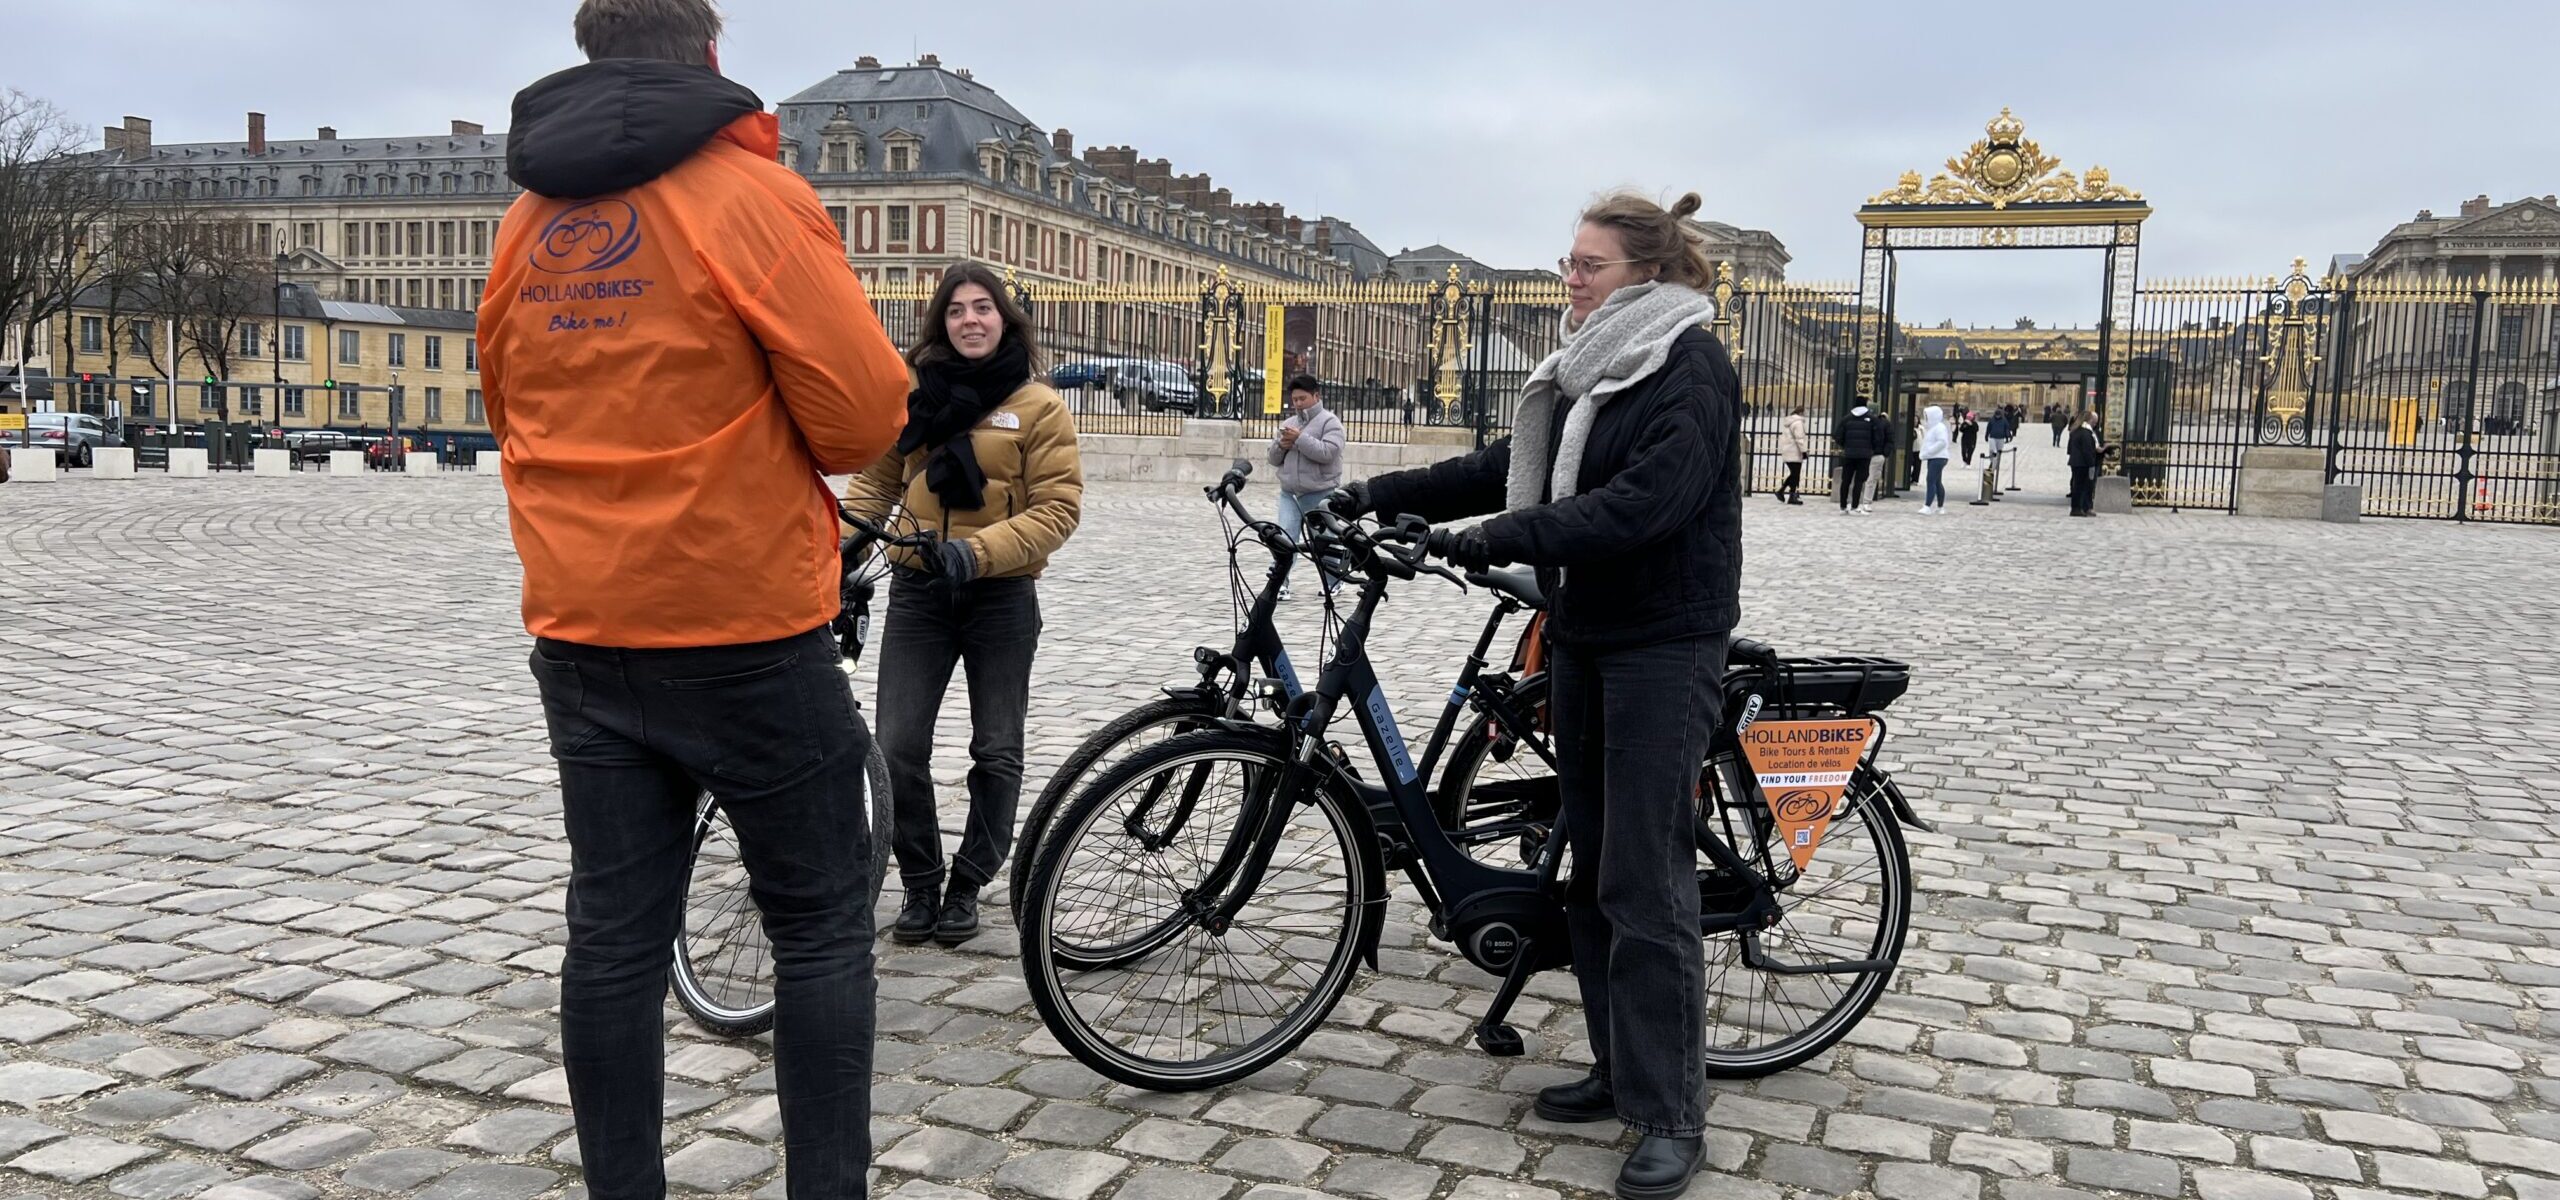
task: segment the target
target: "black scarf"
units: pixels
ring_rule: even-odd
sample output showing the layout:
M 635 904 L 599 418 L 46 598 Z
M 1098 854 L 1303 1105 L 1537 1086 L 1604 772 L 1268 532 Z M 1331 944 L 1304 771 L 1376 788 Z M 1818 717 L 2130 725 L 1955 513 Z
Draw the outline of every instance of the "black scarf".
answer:
M 1031 374 L 1027 347 L 1019 339 L 1006 338 L 986 359 L 971 360 L 957 356 L 928 362 L 917 369 L 919 384 L 909 397 L 907 423 L 895 447 L 903 456 L 920 448 L 931 448 L 924 470 L 925 481 L 947 511 L 973 511 L 984 506 L 985 476 L 974 454 L 970 431 L 1023 385 Z

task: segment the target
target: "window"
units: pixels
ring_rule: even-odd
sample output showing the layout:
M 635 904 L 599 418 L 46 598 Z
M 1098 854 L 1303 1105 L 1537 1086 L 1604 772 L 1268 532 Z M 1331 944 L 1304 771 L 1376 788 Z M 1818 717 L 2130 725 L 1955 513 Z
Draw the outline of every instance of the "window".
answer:
M 208 383 L 198 385 L 199 397 L 198 407 L 201 412 L 213 412 L 217 410 L 223 393 L 222 385 Z
M 132 413 L 137 416 L 148 417 L 153 415 L 155 406 L 155 390 L 149 382 L 138 382 L 132 385 Z
M 889 171 L 896 173 L 906 172 L 911 169 L 912 155 L 911 148 L 904 146 L 890 148 L 889 155 Z
M 914 109 L 914 116 L 920 119 L 929 117 L 930 113 L 929 106 L 924 104 L 917 104 Z
M 436 254 L 442 257 L 453 257 L 456 253 L 458 244 L 456 223 L 451 221 L 442 221 L 437 223 L 436 244 Z
M 449 310 L 455 308 L 455 281 L 450 279 L 437 280 L 436 295 L 438 308 Z
M 2449 312 L 2445 343 L 2445 356 L 2450 361 L 2458 363 L 2468 360 L 2473 329 L 2473 312 L 2467 306 L 2454 308 Z
M 129 344 L 132 353 L 147 355 L 152 352 L 151 339 L 151 331 L 147 323 L 139 321 L 129 323 Z
M 893 285 L 908 283 L 908 270 L 903 267 L 889 267 L 886 273 L 886 282 Z
M 301 181 L 300 194 L 305 197 L 313 197 L 320 195 L 321 181 L 317 176 L 302 176 Z
M 80 317 L 79 328 L 79 339 L 81 352 L 91 354 L 103 353 L 104 335 L 104 322 L 100 317 Z
M 401 253 L 408 257 L 420 257 L 426 253 L 425 226 L 423 222 L 414 221 L 406 223 L 403 231 L 405 236 L 401 248 Z
M 823 150 L 822 171 L 826 173 L 850 173 L 853 169 L 851 144 L 841 139 L 827 142 Z
M 887 208 L 887 240 L 891 243 L 905 243 L 910 240 L 912 221 L 910 206 L 900 205 L 892 205 Z
M 881 119 L 882 113 L 882 108 L 878 105 L 868 105 L 866 112 L 866 119 L 874 121 Z
M 2497 357 L 2503 362 L 2512 363 L 2523 359 L 2526 348 L 2525 315 L 2521 313 L 2506 313 L 2499 316 L 2498 325 Z
M 79 395 L 81 406 L 86 411 L 103 411 L 107 399 L 108 385 L 104 380 L 93 379 L 84 381 L 79 386 Z
M 481 389 L 467 389 L 466 394 L 466 408 L 465 419 L 467 423 L 474 425 L 482 425 L 486 424 L 483 396 Z
M 442 389 L 437 387 L 426 387 L 424 391 L 424 420 L 428 425 L 441 424 L 444 420 L 442 408 Z
M 368 252 L 386 257 L 391 256 L 395 253 L 392 234 L 393 226 L 387 222 L 378 222 L 373 224 L 373 240 L 368 246 Z
M 361 407 L 360 394 L 353 383 L 341 386 L 337 393 L 336 418 L 343 420 L 361 420 Z
M 361 334 L 359 330 L 339 330 L 338 363 L 342 365 L 358 365 L 361 360 Z
M 387 335 L 386 364 L 392 367 L 406 367 L 406 335 L 401 333 L 392 333 Z
M 300 417 L 306 415 L 306 404 L 304 388 L 299 387 L 288 387 L 283 390 L 281 406 L 282 416 Z
M 412 278 L 406 281 L 407 306 L 413 308 L 424 307 L 426 303 L 424 280 Z
M 356 222 L 346 222 L 343 231 L 345 252 L 351 256 L 358 254 L 358 249 L 363 243 L 363 224 Z
M 429 335 L 424 338 L 424 367 L 430 370 L 441 370 L 443 365 L 442 337 Z
M 465 371 L 478 372 L 477 349 L 476 337 L 465 340 Z
M 850 247 L 851 241 L 849 236 L 848 215 L 848 207 L 841 205 L 828 205 L 826 210 L 838 233 L 840 241 Z
M 367 191 L 367 179 L 360 175 L 349 175 L 344 182 L 344 187 L 347 194 L 354 195 L 364 195 Z
M 263 406 L 263 389 L 256 386 L 243 386 L 241 390 L 241 402 L 239 410 L 241 414 L 251 416 L 261 415 Z
M 288 360 L 298 362 L 304 361 L 306 357 L 306 327 L 295 325 L 283 327 L 281 331 L 283 342 L 283 357 Z
M 470 243 L 472 256 L 476 258 L 486 258 L 490 252 L 490 242 L 489 223 L 484 221 L 473 221 L 471 225 Z
M 256 323 L 244 323 L 240 330 L 240 352 L 243 357 L 254 359 L 262 354 L 261 326 Z

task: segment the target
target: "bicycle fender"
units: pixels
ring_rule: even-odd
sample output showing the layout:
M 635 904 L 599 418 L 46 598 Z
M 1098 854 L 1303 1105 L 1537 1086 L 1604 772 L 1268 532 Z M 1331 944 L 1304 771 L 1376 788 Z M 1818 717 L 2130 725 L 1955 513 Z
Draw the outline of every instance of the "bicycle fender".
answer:
M 1891 776 L 1881 771 L 1876 771 L 1875 775 L 1880 787 L 1897 818 L 1903 825 L 1924 832 L 1937 833 L 1933 826 L 1921 818 Z

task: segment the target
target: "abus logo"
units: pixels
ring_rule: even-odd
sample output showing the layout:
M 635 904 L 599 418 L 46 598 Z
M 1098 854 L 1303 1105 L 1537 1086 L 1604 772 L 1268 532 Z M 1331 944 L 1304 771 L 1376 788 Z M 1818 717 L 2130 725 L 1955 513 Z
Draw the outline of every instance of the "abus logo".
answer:
M 575 206 L 561 213 L 543 230 L 529 261 L 534 268 L 557 275 L 603 271 L 624 262 L 636 252 L 642 241 L 636 209 L 621 200 L 598 200 Z

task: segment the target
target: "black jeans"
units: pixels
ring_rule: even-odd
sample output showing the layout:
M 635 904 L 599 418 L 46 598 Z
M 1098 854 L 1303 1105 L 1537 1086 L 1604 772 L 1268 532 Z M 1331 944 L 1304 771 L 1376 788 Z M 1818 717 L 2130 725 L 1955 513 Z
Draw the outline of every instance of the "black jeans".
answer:
M 1786 476 L 1778 491 L 1779 498 L 1792 502 L 1800 500 L 1803 462 L 1799 460 L 1786 462 Z
M 706 787 L 728 812 L 774 954 L 776 1072 L 791 1196 L 861 1198 L 868 1164 L 875 986 L 867 829 L 859 793 L 866 753 L 833 637 L 824 628 L 770 643 L 678 650 L 624 650 L 540 641 L 531 657 L 559 770 L 571 860 L 561 998 L 563 1054 L 589 1194 L 599 1200 L 665 1196 L 662 1150 L 663 1026 L 672 945 L 680 932 L 697 802 Z
M 1024 768 L 1024 745 L 1031 670 L 1042 626 L 1035 580 L 1025 577 L 984 579 L 949 589 L 918 573 L 901 570 L 894 577 L 880 657 L 878 723 L 894 804 L 896 854 L 902 883 L 911 890 L 940 887 L 946 871 L 931 771 L 935 723 L 955 665 L 966 664 L 971 724 L 970 810 L 952 872 L 958 883 L 979 888 L 998 875 L 1012 842 Z
M 2074 468 L 2071 473 L 2069 488 L 2070 511 L 2076 513 L 2094 511 L 2094 487 L 2097 473 L 2094 469 Z
M 1841 486 L 1839 494 L 1840 507 L 1844 510 L 1865 505 L 1864 490 L 1869 476 L 1872 458 L 1860 456 L 1844 459 L 1841 464 Z
M 1618 1116 L 1639 1133 L 1686 1137 L 1703 1131 L 1703 958 L 1695 833 L 1695 789 L 1721 709 L 1721 679 L 1729 636 L 1722 634 L 1589 654 L 1559 643 L 1552 662 L 1560 789 L 1574 873 L 1565 904 L 1569 936 L 1597 1073 L 1611 1079 Z

